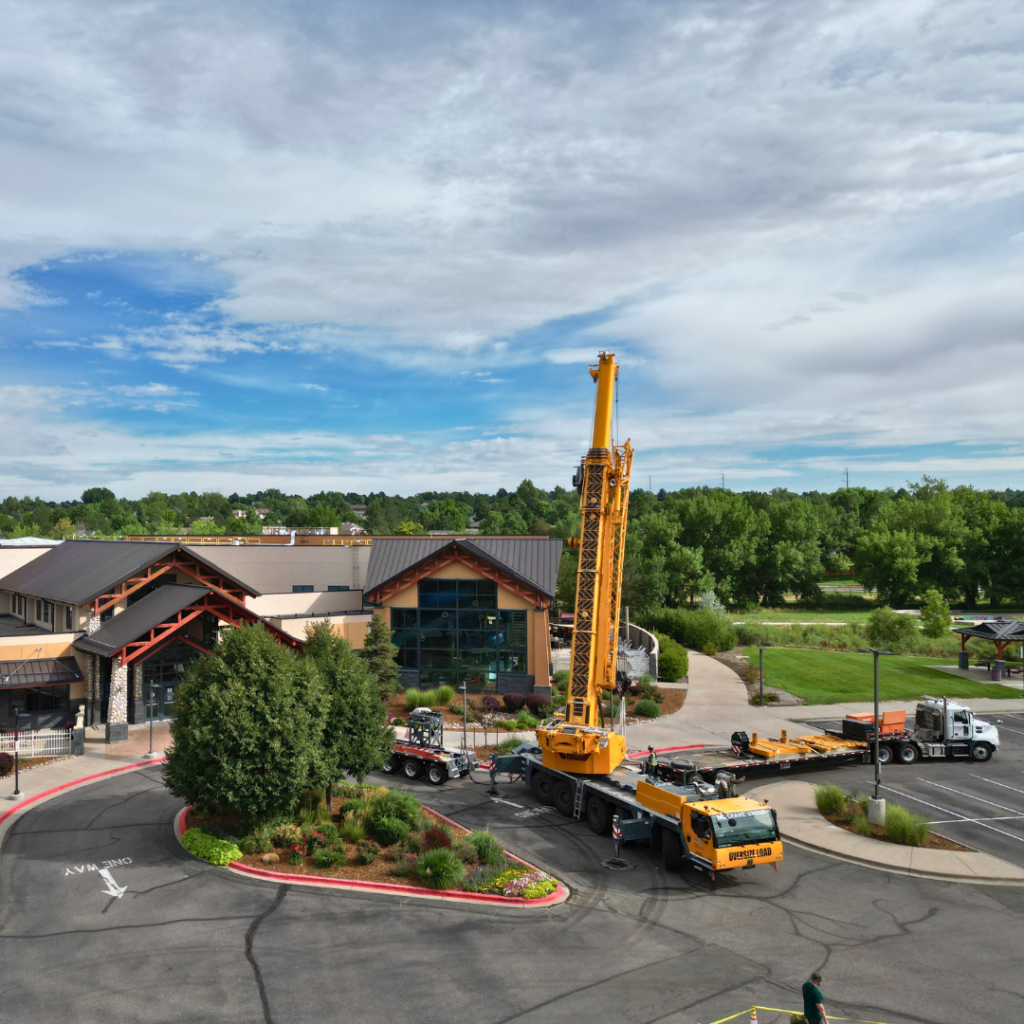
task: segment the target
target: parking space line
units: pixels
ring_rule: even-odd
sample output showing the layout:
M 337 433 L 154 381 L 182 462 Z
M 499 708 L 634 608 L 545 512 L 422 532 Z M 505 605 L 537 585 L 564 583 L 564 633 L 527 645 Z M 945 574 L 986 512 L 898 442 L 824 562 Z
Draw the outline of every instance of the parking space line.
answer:
M 888 786 L 882 786 L 881 788 L 921 804 L 938 810 L 944 813 L 953 815 L 965 822 L 971 822 L 1020 842 L 1024 842 L 1024 837 L 1013 834 L 982 821 L 977 821 L 965 815 L 961 815 L 950 809 L 929 802 L 913 795 Z
M 947 819 L 929 821 L 928 824 L 933 825 L 937 824 L 966 823 L 1003 820 L 1009 820 L 1024 819 L 1024 813 L 1017 815 L 1000 816 L 969 818 Z
M 1000 730 L 1003 730 L 1016 733 L 1024 736 L 1024 730 L 1018 729 L 1013 728 L 1001 723 L 999 727 Z
M 1001 804 L 972 794 L 962 792 L 952 788 L 933 781 L 924 779 L 919 777 L 919 781 L 923 782 L 928 785 L 941 789 L 970 801 L 975 801 L 1015 813 L 1019 813 L 1020 809 Z
M 1024 790 L 1001 782 L 984 777 L 975 773 L 970 773 L 975 777 L 982 780 L 1003 788 L 1006 788 L 1018 793 L 1024 794 Z

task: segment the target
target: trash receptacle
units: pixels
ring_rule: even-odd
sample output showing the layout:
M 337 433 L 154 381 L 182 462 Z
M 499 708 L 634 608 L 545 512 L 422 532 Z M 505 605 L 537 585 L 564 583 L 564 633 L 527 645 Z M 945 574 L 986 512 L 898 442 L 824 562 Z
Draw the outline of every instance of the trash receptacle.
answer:
M 969 652 L 965 651 L 958 652 L 958 668 L 961 670 L 965 670 L 969 668 Z
M 991 664 L 990 677 L 992 681 L 1000 681 L 1004 678 L 1005 672 L 1005 661 L 996 661 Z

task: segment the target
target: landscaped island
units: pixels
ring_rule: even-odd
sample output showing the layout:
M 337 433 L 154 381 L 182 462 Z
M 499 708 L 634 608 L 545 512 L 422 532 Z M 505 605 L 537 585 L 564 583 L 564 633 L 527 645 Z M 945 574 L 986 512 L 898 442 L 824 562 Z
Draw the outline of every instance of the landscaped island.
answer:
M 240 863 L 249 867 L 296 875 L 402 885 L 419 888 L 495 895 L 526 900 L 540 899 L 556 891 L 559 883 L 548 875 L 508 855 L 490 831 L 470 832 L 424 807 L 411 795 L 375 786 L 346 785 L 339 788 L 338 808 L 331 814 L 324 800 L 312 799 L 296 818 L 266 823 L 248 833 L 240 817 L 202 815 L 189 808 L 182 842 L 189 851 L 216 864 Z

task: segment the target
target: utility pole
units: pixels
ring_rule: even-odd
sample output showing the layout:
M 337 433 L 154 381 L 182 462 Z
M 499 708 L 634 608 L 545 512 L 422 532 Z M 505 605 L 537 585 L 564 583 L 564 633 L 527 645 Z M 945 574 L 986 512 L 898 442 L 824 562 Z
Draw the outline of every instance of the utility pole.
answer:
M 872 653 L 874 661 L 874 715 L 873 738 L 874 770 L 874 796 L 868 800 L 868 819 L 873 824 L 885 825 L 885 801 L 880 797 L 881 781 L 881 764 L 879 756 L 880 721 L 879 698 L 879 656 L 890 656 L 894 653 L 885 649 L 859 648 L 859 653 Z
M 725 487 L 725 482 L 724 473 L 722 473 L 721 476 L 721 487 L 724 491 Z
M 847 467 L 844 471 L 845 473 L 845 489 L 849 490 L 849 471 Z

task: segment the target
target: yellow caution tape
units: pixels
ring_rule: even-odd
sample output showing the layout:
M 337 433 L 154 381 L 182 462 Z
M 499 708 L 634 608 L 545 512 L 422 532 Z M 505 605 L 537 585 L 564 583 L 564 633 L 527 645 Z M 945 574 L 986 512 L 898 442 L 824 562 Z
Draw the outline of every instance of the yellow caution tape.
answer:
M 733 1015 L 714 1022 L 710 1022 L 710 1024 L 726 1024 L 726 1023 L 751 1012 L 751 1010 L 764 1010 L 772 1012 L 795 1014 L 801 1013 L 802 1011 L 761 1006 L 754 1006 L 749 1009 L 745 1009 Z M 887 1022 L 865 1021 L 859 1019 L 839 1017 L 829 1013 L 829 1020 L 842 1021 L 850 1022 L 850 1024 L 887 1024 Z

